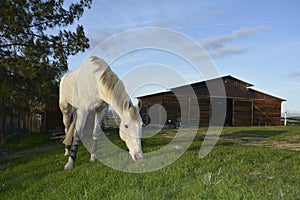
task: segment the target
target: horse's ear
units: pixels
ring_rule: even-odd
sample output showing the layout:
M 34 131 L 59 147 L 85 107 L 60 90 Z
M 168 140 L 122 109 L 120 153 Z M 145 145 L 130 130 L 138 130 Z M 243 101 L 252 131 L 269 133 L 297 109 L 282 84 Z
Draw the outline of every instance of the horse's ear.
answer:
M 128 100 L 125 100 L 123 103 L 123 110 L 128 110 L 130 103 Z
M 138 99 L 137 108 L 140 110 L 142 106 L 142 101 L 139 97 Z

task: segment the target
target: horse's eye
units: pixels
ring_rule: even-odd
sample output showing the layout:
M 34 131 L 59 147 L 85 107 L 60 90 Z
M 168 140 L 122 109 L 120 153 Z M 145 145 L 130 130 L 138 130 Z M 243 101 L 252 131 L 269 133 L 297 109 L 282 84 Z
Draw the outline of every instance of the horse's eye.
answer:
M 127 127 L 128 129 L 128 125 L 124 125 L 126 129 Z

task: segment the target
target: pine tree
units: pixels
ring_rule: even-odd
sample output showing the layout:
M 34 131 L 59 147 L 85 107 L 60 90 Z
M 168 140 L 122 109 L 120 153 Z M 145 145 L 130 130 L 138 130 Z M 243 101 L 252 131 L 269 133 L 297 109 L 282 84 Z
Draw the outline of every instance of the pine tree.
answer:
M 84 9 L 91 7 L 92 0 L 81 0 L 76 3 L 72 3 L 68 6 L 61 0 L 1 0 L 0 7 L 1 12 L 0 21 L 0 116 L 4 116 L 21 110 L 28 109 L 32 104 L 47 103 L 57 90 L 57 80 L 68 68 L 67 60 L 68 56 L 82 52 L 89 47 L 89 40 L 85 35 L 83 25 L 77 25 L 76 30 L 72 31 L 67 29 L 83 16 Z

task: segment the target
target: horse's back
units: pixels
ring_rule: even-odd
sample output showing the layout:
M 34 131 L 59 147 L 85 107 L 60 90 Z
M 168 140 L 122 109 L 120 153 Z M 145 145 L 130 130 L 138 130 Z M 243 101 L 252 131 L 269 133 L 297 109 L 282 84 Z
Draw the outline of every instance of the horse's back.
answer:
M 109 67 L 107 63 L 103 60 L 97 57 L 93 56 L 88 59 L 79 69 L 70 72 L 62 77 L 60 85 L 60 103 L 68 102 L 70 104 L 74 107 L 86 106 L 89 107 L 94 103 L 95 97 L 97 90 L 99 79 L 102 73 Z
M 74 79 L 73 77 L 74 71 L 73 71 L 66 74 L 61 78 L 59 90 L 59 105 L 62 111 L 62 109 L 64 109 L 70 105 L 70 102 L 72 98 L 73 94 L 73 89 L 70 87 L 73 85 Z

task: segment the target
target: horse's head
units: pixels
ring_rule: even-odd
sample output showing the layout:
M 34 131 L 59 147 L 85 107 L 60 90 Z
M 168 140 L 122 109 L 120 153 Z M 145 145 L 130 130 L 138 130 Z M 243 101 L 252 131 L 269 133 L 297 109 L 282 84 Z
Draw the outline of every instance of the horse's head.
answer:
M 121 118 L 121 121 L 119 129 L 120 138 L 125 142 L 129 150 L 129 152 L 133 160 L 143 159 L 143 154 L 141 146 L 142 126 L 142 120 L 139 111 L 141 104 L 140 99 L 139 102 L 136 106 L 133 106 L 131 102 L 126 100 L 123 104 L 123 110 Z

